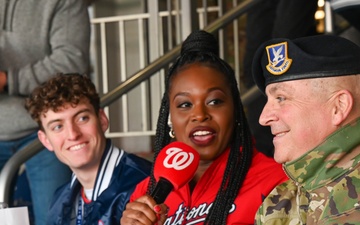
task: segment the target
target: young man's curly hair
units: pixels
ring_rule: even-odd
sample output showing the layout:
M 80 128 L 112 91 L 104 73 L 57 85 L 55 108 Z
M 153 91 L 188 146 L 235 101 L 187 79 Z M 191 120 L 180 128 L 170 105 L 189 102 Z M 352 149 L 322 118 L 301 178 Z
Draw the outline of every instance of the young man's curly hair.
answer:
M 70 74 L 58 74 L 54 77 L 36 88 L 26 100 L 25 107 L 28 111 L 33 119 L 38 123 L 40 129 L 44 130 L 43 129 L 40 118 L 42 114 L 47 112 L 48 110 L 52 110 L 56 112 L 62 107 L 69 102 L 73 107 L 84 101 L 88 101 L 93 106 L 96 113 L 98 113 L 100 106 L 100 99 L 95 86 L 92 82 L 88 76 L 75 73 Z

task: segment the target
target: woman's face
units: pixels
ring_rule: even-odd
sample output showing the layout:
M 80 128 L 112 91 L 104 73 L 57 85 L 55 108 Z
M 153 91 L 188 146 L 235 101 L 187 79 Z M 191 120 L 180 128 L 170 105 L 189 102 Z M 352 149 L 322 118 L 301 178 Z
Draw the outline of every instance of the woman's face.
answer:
M 202 160 L 209 161 L 213 161 L 228 147 L 233 131 L 235 122 L 234 117 L 234 109 L 233 100 L 229 86 L 225 77 L 222 73 L 212 68 L 198 64 L 192 64 L 179 72 L 172 77 L 170 90 L 169 91 L 170 110 L 172 125 L 177 140 L 186 143 L 198 151 Z

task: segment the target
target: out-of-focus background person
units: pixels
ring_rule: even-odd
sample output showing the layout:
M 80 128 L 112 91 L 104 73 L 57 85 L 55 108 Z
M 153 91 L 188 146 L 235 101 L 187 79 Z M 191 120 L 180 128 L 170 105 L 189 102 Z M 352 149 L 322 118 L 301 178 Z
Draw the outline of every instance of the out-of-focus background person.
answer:
M 86 73 L 89 69 L 89 58 L 90 26 L 87 3 L 79 0 L 26 0 L 22 1 L 12 0 L 0 0 L 0 125 L 0 170 L 10 157 L 37 138 L 37 125 L 24 108 L 24 98 L 37 86 L 58 72 L 73 72 Z M 43 150 L 25 163 L 26 171 L 29 183 L 36 225 L 44 225 L 47 210 L 55 189 L 70 179 L 70 171 L 66 166 L 59 162 L 53 153 Z

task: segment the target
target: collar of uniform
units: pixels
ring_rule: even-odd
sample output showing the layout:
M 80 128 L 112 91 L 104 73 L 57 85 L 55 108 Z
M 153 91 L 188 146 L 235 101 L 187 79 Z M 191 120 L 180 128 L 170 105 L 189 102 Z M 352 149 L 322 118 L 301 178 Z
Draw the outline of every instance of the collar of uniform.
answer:
M 93 195 L 93 201 L 96 201 L 97 197 L 101 195 L 102 192 L 106 190 L 109 186 L 112 178 L 112 174 L 122 158 L 125 154 L 124 150 L 118 148 L 114 146 L 110 140 L 111 139 L 107 139 L 107 149 L 104 154 L 100 165 L 95 183 Z
M 309 191 L 316 189 L 329 183 L 343 175 L 356 166 L 360 161 L 360 150 L 355 150 L 355 147 L 360 144 L 360 117 L 353 122 L 336 131 L 332 134 L 321 144 L 298 159 L 290 162 L 283 165 L 285 171 L 290 178 Z
M 93 191 L 93 193 L 91 201 L 96 201 L 97 197 L 100 196 L 103 191 L 107 189 L 110 184 L 112 176 L 113 173 L 116 167 L 117 166 L 124 155 L 125 154 L 124 150 L 120 149 L 113 145 L 110 139 L 107 139 L 105 151 L 104 151 L 98 171 Z M 79 183 L 75 174 L 72 174 L 71 188 L 78 186 L 78 182 Z

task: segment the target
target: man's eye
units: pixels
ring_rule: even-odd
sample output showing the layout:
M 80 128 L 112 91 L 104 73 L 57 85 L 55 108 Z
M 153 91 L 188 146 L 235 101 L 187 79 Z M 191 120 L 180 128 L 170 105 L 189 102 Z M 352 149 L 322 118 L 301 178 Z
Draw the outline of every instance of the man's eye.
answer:
M 286 97 L 280 96 L 276 98 L 278 101 L 279 102 L 285 101 L 287 99 L 285 98 Z
M 79 121 L 85 121 L 89 120 L 89 117 L 87 116 L 81 116 L 79 119 Z
M 57 125 L 52 128 L 53 131 L 57 131 L 61 129 L 62 127 L 62 125 Z

